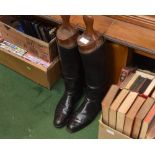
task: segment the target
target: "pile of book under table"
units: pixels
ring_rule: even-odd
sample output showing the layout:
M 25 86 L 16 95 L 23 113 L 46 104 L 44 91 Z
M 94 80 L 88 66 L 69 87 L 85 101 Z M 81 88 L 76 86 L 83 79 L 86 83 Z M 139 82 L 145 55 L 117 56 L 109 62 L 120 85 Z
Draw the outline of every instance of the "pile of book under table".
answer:
M 120 81 L 118 85 L 112 85 L 106 95 L 102 102 L 102 113 L 103 123 L 104 123 L 114 129 L 130 137 L 131 138 L 155 138 L 155 74 L 151 72 L 143 70 L 137 69 L 133 69 L 125 69 L 125 71 L 127 70 L 127 73 L 122 71 L 120 78 Z

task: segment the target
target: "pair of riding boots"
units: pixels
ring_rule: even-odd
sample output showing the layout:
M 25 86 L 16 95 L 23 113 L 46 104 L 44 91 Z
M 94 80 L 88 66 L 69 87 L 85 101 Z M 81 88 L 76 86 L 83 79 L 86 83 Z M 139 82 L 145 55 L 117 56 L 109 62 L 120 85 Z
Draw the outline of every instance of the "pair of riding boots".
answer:
M 106 70 L 105 65 L 105 56 L 104 45 L 102 45 L 95 50 L 90 53 L 86 54 L 81 53 L 78 48 L 78 46 L 68 49 L 59 45 L 58 44 L 59 50 L 59 55 L 60 55 L 62 71 L 65 85 L 65 89 L 64 93 L 57 106 L 55 111 L 54 122 L 55 127 L 59 128 L 64 126 L 67 125 L 67 129 L 71 132 L 75 132 L 85 127 L 94 120 L 98 113 L 101 109 L 101 101 L 105 92 L 106 79 L 105 70 Z M 85 96 L 82 104 L 75 110 L 78 101 L 81 97 L 83 95 L 83 91 L 84 85 L 86 86 L 85 91 Z

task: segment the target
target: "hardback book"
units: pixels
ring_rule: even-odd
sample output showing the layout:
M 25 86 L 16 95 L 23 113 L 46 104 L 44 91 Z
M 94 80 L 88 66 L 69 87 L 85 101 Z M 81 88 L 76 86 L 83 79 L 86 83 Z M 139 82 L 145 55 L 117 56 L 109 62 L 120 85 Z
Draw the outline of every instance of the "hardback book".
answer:
M 37 38 L 41 40 L 43 40 L 42 35 L 41 37 L 41 33 L 39 29 L 40 23 L 39 23 L 35 21 L 31 24 L 34 24 L 34 28 L 35 28 L 37 34 Z
M 145 78 L 144 77 L 142 81 L 139 85 L 139 87 L 138 85 L 135 91 L 140 93 L 140 89 L 141 91 L 143 86 L 145 91 L 146 88 L 147 88 L 147 85 L 145 89 L 144 85 L 145 86 L 148 80 L 150 80 L 151 83 L 151 80 L 150 79 Z M 148 85 L 149 85 L 149 84 L 148 83 Z M 142 90 L 142 92 L 143 92 L 143 91 Z
M 138 95 L 138 93 L 134 92 L 130 92 L 125 99 L 119 108 L 117 114 L 116 129 L 121 132 L 123 132 L 124 127 L 125 117 L 126 114 L 129 110 L 134 102 Z
M 136 70 L 136 74 L 141 76 L 145 78 L 152 79 L 150 80 L 154 79 L 155 76 L 148 72 L 140 70 Z
M 141 76 L 138 76 L 138 77 L 135 81 L 130 88 L 131 91 L 135 91 L 138 92 L 139 88 L 141 85 L 145 80 L 145 78 Z
M 39 27 L 43 40 L 43 41 L 48 42 L 48 41 L 46 37 L 46 35 L 44 29 L 44 25 L 40 25 Z
M 154 118 L 150 125 L 149 129 L 146 136 L 146 139 L 155 139 L 155 120 Z
M 137 113 L 143 104 L 146 99 L 140 96 L 139 95 L 130 109 L 127 113 L 125 117 L 125 123 L 123 133 L 130 137 L 131 135 L 132 130 L 134 121 L 135 118 Z
M 117 85 L 112 85 L 104 98 L 102 102 L 102 110 L 103 118 L 103 122 L 108 125 L 109 114 L 109 110 L 110 106 L 111 105 L 113 101 L 120 89 L 119 88 Z
M 135 118 L 135 119 L 132 132 L 131 137 L 137 139 L 139 137 L 140 131 L 142 124 L 142 122 L 149 111 L 153 105 L 155 101 L 153 98 L 148 97 L 138 112 Z
M 128 89 L 130 89 L 132 85 L 136 80 L 139 76 L 139 75 L 135 73 L 128 83 L 125 88 Z
M 122 68 L 119 80 L 118 85 L 120 85 L 130 74 L 135 72 L 137 68 L 138 67 L 125 67 L 123 68 Z
M 137 71 L 151 75 L 155 77 L 155 73 L 151 71 L 147 70 L 139 69 L 139 68 L 135 71 Z
M 140 95 L 141 94 L 144 93 L 147 88 L 150 84 L 152 80 L 146 78 L 146 79 L 143 84 L 139 90 Z
M 109 126 L 113 128 L 114 130 L 116 127 L 116 121 L 117 115 L 117 111 L 121 104 L 128 94 L 129 92 L 130 91 L 126 89 L 122 89 L 115 99 L 110 107 L 109 112 Z
M 155 79 L 153 79 L 147 88 L 144 92 L 143 95 L 145 96 L 149 96 L 151 92 L 152 92 L 155 87 Z
M 143 121 L 142 126 L 140 133 L 140 134 L 139 138 L 142 139 L 144 139 L 146 136 L 148 130 L 151 123 L 155 117 L 155 102 L 154 104 L 148 113 Z
M 121 84 L 120 82 L 120 85 L 119 85 L 121 89 L 124 89 L 134 75 L 134 73 L 130 73 Z

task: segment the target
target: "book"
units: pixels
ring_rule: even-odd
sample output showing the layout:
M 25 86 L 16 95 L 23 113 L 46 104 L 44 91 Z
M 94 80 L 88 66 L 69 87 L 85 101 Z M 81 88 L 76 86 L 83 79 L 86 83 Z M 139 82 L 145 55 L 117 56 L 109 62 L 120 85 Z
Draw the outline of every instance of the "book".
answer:
M 39 25 L 41 24 L 36 21 L 35 21 L 31 24 L 33 24 L 37 34 L 37 38 L 41 40 L 43 40 L 41 34 L 40 35 Z
M 142 97 L 138 96 L 134 103 L 130 109 L 127 113 L 125 119 L 125 123 L 123 133 L 130 137 L 131 136 L 131 132 L 133 127 L 134 120 L 136 116 L 137 113 L 143 104 L 146 99 Z
M 128 83 L 125 88 L 127 89 L 131 89 L 130 88 L 132 85 L 136 80 L 139 76 L 139 75 L 135 73 Z
M 121 85 L 119 85 L 121 89 L 124 89 L 128 83 L 134 75 L 134 73 L 132 73 L 128 75 L 122 83 L 119 84 Z
M 131 90 L 135 88 L 138 83 L 138 82 L 141 78 L 141 76 L 138 76 L 137 78 L 132 84 L 129 89 Z
M 146 136 L 146 139 L 155 139 L 155 120 L 154 118 L 150 125 L 149 129 Z
M 116 127 L 116 117 L 117 111 L 121 104 L 128 94 L 129 92 L 130 91 L 126 89 L 122 89 L 115 99 L 110 107 L 109 112 L 109 126 L 113 128 L 114 130 Z
M 146 81 L 149 80 L 150 80 L 151 83 L 151 80 L 146 78 L 143 78 L 143 80 L 140 84 L 136 89 L 135 91 L 138 92 L 140 92 L 141 88 L 145 86 L 143 85 L 146 85 Z M 148 85 L 149 85 L 149 84 L 148 83 Z M 146 88 L 147 88 L 147 87 L 146 86 Z M 145 89 L 145 88 L 144 87 L 144 89 Z
M 148 113 L 143 121 L 142 126 L 140 133 L 140 134 L 139 138 L 142 139 L 144 139 L 146 136 L 146 134 L 152 121 L 155 117 L 155 102 L 154 104 Z
M 131 137 L 136 139 L 137 138 L 139 137 L 141 127 L 142 123 L 142 122 L 149 111 L 150 109 L 153 105 L 155 101 L 153 98 L 148 97 L 138 112 L 135 118 L 135 119 L 132 132 L 131 135 Z
M 141 76 L 138 76 L 138 77 L 135 81 L 130 88 L 131 91 L 136 91 L 137 92 L 138 91 L 140 86 L 141 86 L 141 82 L 142 84 L 145 80 L 146 79 Z
M 151 92 L 152 92 L 155 87 L 155 79 L 153 79 L 150 83 L 146 90 L 144 91 L 143 95 L 145 96 L 149 96 Z
M 138 95 L 138 93 L 134 92 L 130 92 L 125 99 L 119 108 L 117 114 L 116 129 L 121 132 L 123 132 L 125 117 L 126 114 L 134 102 Z
M 22 57 L 25 59 L 34 63 L 44 66 L 46 68 L 48 68 L 49 67 L 51 63 L 48 62 L 40 58 L 33 55 L 29 52 L 28 52 Z
M 154 79 L 155 76 L 148 72 L 140 70 L 142 71 L 139 70 L 136 70 L 136 74 L 145 78 L 152 79 L 150 80 Z
M 102 104 L 102 110 L 103 118 L 103 122 L 108 125 L 109 113 L 109 109 L 111 104 L 119 91 L 120 90 L 118 86 L 116 85 L 112 85 L 104 98 L 101 104 Z
M 152 80 L 148 79 L 146 79 L 143 85 L 139 90 L 140 95 L 141 94 L 144 93 L 144 92 L 150 84 Z
M 140 69 L 135 70 L 137 71 L 148 74 L 153 76 L 154 79 L 155 73 L 153 72 L 148 70 Z

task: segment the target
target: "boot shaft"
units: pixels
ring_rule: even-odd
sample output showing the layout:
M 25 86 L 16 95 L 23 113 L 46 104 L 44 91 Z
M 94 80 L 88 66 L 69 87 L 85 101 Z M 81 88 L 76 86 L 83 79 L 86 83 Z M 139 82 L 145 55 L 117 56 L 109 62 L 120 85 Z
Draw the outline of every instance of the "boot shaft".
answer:
M 106 73 L 105 58 L 106 60 L 105 53 L 105 46 L 103 43 L 101 46 L 94 51 L 90 53 L 86 54 L 80 53 L 81 56 L 84 69 L 86 85 L 87 85 L 87 94 L 88 98 L 95 99 L 100 99 L 102 98 L 106 88 L 107 77 Z

